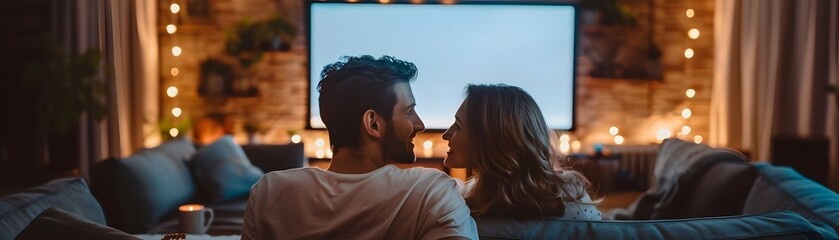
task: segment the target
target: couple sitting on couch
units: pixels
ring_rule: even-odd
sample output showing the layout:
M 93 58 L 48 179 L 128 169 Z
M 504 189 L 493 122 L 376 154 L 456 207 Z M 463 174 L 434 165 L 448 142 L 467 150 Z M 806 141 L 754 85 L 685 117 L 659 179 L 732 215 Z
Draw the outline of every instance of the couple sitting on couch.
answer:
M 409 83 L 416 75 L 417 70 L 414 64 L 387 56 L 377 59 L 370 56 L 359 56 L 326 66 L 321 75 L 322 79 L 318 85 L 321 115 L 328 129 L 334 155 L 328 170 L 305 168 L 273 172 L 264 175 L 252 188 L 245 212 L 242 239 L 309 238 L 402 239 L 407 238 L 478 238 L 477 228 L 472 216 L 492 216 L 521 219 L 538 218 L 551 216 L 582 220 L 599 220 L 601 215 L 586 192 L 587 180 L 580 173 L 560 169 L 556 162 L 561 158 L 550 146 L 550 132 L 538 107 L 530 96 L 518 87 L 499 85 L 470 85 L 467 89 L 467 96 L 456 114 L 456 121 L 443 135 L 451 149 L 444 163 L 448 167 L 471 168 L 474 177 L 466 183 L 461 196 L 453 179 L 438 171 L 419 168 L 400 169 L 390 164 L 415 162 L 413 138 L 426 127 L 414 109 L 415 103 Z

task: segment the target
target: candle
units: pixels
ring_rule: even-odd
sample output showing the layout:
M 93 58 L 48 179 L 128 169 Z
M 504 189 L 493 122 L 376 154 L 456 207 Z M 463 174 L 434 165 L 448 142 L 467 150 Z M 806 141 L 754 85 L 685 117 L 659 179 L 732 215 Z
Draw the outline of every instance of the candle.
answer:
M 203 210 L 204 206 L 199 204 L 186 204 L 188 205 L 183 205 L 179 206 L 179 210 L 183 212 L 199 211 Z

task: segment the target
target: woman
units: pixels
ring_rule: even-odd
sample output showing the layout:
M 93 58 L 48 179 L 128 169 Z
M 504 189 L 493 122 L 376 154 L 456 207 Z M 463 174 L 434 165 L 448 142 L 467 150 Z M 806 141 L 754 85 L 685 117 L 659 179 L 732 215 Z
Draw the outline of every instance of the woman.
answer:
M 586 191 L 587 179 L 578 172 L 559 168 L 557 161 L 564 158 L 553 149 L 551 142 L 552 130 L 548 129 L 541 111 L 531 96 L 519 87 L 503 85 L 468 85 L 467 90 L 467 97 L 457 111 L 455 123 L 443 134 L 443 139 L 448 140 L 450 149 L 443 164 L 451 168 L 471 168 L 473 176 L 467 182 L 463 192 L 467 204 L 470 208 L 474 217 L 486 216 L 528 219 L 547 217 L 555 217 L 572 220 L 601 220 L 600 213 Z

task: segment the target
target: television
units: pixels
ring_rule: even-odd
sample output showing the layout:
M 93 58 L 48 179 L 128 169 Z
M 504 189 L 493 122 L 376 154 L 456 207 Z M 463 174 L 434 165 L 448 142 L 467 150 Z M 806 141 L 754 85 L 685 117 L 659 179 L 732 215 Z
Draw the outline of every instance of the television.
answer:
M 370 55 L 376 57 L 388 55 L 417 64 L 418 76 L 411 84 L 417 105 L 415 109 L 425 124 L 427 131 L 442 131 L 454 124 L 454 115 L 465 96 L 465 87 L 469 84 L 495 84 L 502 83 L 521 87 L 532 96 L 540 107 L 549 127 L 556 130 L 573 130 L 575 111 L 574 106 L 577 28 L 577 10 L 574 4 L 546 2 L 461 2 L 453 4 L 431 3 L 414 4 L 393 2 L 389 4 L 380 3 L 315 1 L 308 4 L 309 98 L 307 129 L 326 129 L 320 118 L 317 87 L 323 67 L 339 60 L 341 56 Z

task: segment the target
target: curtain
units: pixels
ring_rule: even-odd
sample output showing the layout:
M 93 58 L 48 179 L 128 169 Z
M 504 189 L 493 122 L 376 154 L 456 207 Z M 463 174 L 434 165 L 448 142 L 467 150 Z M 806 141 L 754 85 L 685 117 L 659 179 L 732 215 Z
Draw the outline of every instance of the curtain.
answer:
M 104 120 L 96 122 L 83 115 L 80 126 L 80 161 L 79 166 L 81 175 L 86 177 L 91 164 L 109 158 L 124 157 L 145 146 L 159 144 L 159 137 L 153 134 L 156 127 L 159 108 L 158 100 L 159 85 L 158 74 L 158 44 L 156 24 L 156 1 L 148 0 L 78 0 L 69 2 L 60 3 L 59 19 L 66 24 L 58 29 L 67 47 L 77 53 L 96 47 L 101 51 L 103 61 L 107 67 L 100 74 L 106 77 L 105 101 L 107 106 L 107 114 Z
M 770 141 L 773 136 L 821 137 L 831 139 L 830 171 L 831 187 L 839 187 L 838 177 L 839 161 L 837 157 L 837 123 L 835 95 L 829 92 L 829 84 L 837 84 L 837 14 L 837 1 L 825 0 L 716 0 L 714 29 L 715 59 L 711 104 L 710 135 L 709 143 L 716 146 L 722 146 L 745 150 L 751 154 L 751 158 L 760 161 L 767 161 L 770 156 Z

